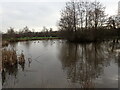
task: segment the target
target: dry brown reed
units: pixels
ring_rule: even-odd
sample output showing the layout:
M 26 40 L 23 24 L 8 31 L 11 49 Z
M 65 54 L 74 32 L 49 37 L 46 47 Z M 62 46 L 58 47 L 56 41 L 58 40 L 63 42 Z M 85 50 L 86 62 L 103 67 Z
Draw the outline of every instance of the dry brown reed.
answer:
M 2 46 L 6 46 L 10 43 L 8 41 L 2 41 Z
M 4 49 L 2 51 L 2 63 L 3 65 L 7 64 L 11 66 L 14 66 L 12 65 L 17 64 L 17 55 L 15 50 L 14 49 L 10 50 Z
M 4 67 L 8 66 L 6 67 L 10 66 L 10 67 L 15 65 L 19 63 L 20 64 L 25 63 L 25 58 L 23 53 L 22 53 L 18 56 L 15 50 L 13 49 L 3 49 L 2 52 L 2 68 L 6 68 Z
M 21 64 L 25 62 L 25 58 L 23 53 L 20 53 L 22 54 L 18 57 L 18 61 L 20 65 Z

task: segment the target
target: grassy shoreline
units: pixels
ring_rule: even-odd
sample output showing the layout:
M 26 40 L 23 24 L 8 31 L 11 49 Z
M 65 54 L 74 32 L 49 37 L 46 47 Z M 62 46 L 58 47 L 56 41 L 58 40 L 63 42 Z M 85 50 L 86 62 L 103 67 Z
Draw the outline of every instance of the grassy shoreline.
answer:
M 84 43 L 99 42 L 113 40 L 117 40 L 115 39 L 120 40 L 120 37 L 118 36 L 112 35 L 114 36 L 109 35 L 111 36 L 107 35 L 103 35 L 102 37 L 102 34 L 98 33 L 100 34 L 97 33 L 95 37 L 92 32 L 90 35 L 90 32 L 87 36 L 86 33 L 80 34 L 80 36 L 82 36 L 75 39 L 71 40 L 68 39 L 69 42 L 78 43 Z M 6 46 L 11 42 L 27 41 L 38 40 L 45 40 L 60 39 L 65 39 L 61 37 L 22 37 L 20 38 L 7 38 L 2 40 L 2 45 L 3 47 Z
M 60 37 L 24 37 L 20 38 L 8 38 L 10 39 L 7 38 L 2 40 L 2 46 L 6 46 L 11 42 L 25 41 L 36 40 L 45 40 L 58 39 L 63 39 Z
M 19 38 L 14 38 L 4 39 L 4 40 L 12 42 L 13 41 L 21 41 L 34 40 L 38 40 L 51 39 L 62 39 L 59 37 L 23 37 Z

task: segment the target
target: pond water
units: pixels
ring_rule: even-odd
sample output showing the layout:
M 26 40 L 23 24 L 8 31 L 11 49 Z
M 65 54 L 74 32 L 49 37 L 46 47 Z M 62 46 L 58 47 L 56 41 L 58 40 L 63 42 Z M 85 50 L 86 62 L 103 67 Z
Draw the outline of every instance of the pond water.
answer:
M 3 88 L 118 88 L 118 59 L 120 59 L 120 44 L 116 44 L 111 41 L 107 42 L 100 43 L 82 44 L 76 44 L 70 43 L 64 40 L 40 40 L 36 41 L 28 41 L 13 43 L 12 43 L 6 48 L 14 48 L 17 52 L 18 54 L 22 52 L 24 53 L 25 57 L 26 60 L 24 65 L 18 65 L 14 67 L 10 67 L 9 69 L 2 73 L 2 84 Z

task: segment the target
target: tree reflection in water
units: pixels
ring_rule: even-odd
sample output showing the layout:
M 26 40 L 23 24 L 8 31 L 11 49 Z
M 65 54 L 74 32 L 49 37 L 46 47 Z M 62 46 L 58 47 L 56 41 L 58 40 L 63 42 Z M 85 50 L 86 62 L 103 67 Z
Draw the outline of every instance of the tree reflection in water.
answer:
M 59 57 L 61 61 L 63 69 L 67 74 L 68 79 L 72 80 L 70 81 L 74 83 L 79 83 L 81 88 L 94 88 L 95 86 L 94 79 L 95 81 L 95 79 L 100 77 L 104 71 L 104 67 L 106 67 L 110 65 L 110 61 L 113 60 L 115 60 L 115 57 L 114 53 L 112 52 L 114 48 L 113 48 L 115 44 L 113 44 L 110 46 L 108 42 L 103 42 L 105 43 L 99 43 L 83 44 L 79 44 L 65 43 L 61 46 L 60 53 Z M 114 59 L 112 59 L 113 57 Z
M 44 52 L 46 50 L 50 50 L 55 49 L 55 52 L 48 52 L 49 56 L 54 57 L 50 55 L 52 55 L 56 56 L 54 61 L 56 61 L 54 67 L 53 65 L 52 68 L 53 70 L 53 67 L 56 69 L 54 73 L 55 75 L 57 70 L 56 68 L 60 68 L 60 69 L 61 70 L 56 73 L 60 72 L 63 76 L 59 75 L 61 76 L 60 79 L 66 79 L 63 82 L 67 83 L 68 87 L 73 87 L 90 88 L 94 88 L 96 84 L 95 81 L 100 81 L 96 78 L 100 78 L 103 75 L 105 67 L 107 67 L 111 65 L 111 61 L 116 63 L 117 64 L 118 64 L 118 60 L 120 60 L 120 52 L 116 50 L 120 45 L 120 44 L 117 44 L 111 41 L 109 42 L 98 43 L 84 44 L 80 44 L 68 43 L 64 40 L 58 41 L 54 41 L 56 40 L 51 41 L 47 40 L 49 41 L 44 41 L 39 43 L 38 42 L 34 44 L 31 44 L 28 50 L 25 52 L 32 51 L 31 47 L 33 47 L 37 48 L 43 45 Z M 42 49 L 41 51 L 36 52 L 35 54 L 32 54 L 31 58 L 28 58 L 27 63 L 21 64 L 21 65 L 17 63 L 14 67 L 7 67 L 7 66 L 3 68 L 2 77 L 2 81 L 3 87 L 21 87 L 25 85 L 27 85 L 31 87 L 34 84 L 32 83 L 38 84 L 40 79 L 37 81 L 36 80 L 31 83 L 29 83 L 31 81 L 31 76 L 33 79 L 35 78 L 39 78 L 39 75 L 42 73 L 45 76 L 43 77 L 50 78 L 52 77 L 48 75 L 46 75 L 51 68 L 51 64 L 50 66 L 48 61 L 48 63 L 49 70 L 47 72 L 47 68 L 43 73 L 42 72 L 42 69 L 35 66 L 40 66 L 41 68 L 41 64 L 39 65 L 40 64 L 37 65 L 35 60 L 31 60 L 32 56 L 33 58 L 36 53 L 43 53 Z M 35 73 L 31 73 L 31 75 L 29 73 L 29 69 L 30 71 L 30 72 L 35 70 L 37 72 Z M 47 61 L 43 60 L 43 66 L 47 64 L 46 63 Z M 65 72 L 65 73 L 62 72 L 61 67 L 62 64 L 62 67 Z M 56 80 L 56 79 L 52 78 L 49 82 Z M 71 85 L 72 86 L 68 85 L 70 80 L 71 83 L 72 81 Z M 67 72 L 67 79 L 63 74 L 65 74 L 66 75 Z M 57 62 L 61 61 L 60 65 L 56 62 Z M 17 49 L 20 47 L 18 43 Z M 59 82 L 60 85 L 61 83 L 61 81 L 57 81 Z M 24 71 L 23 73 L 20 71 Z M 26 76 L 28 77 L 24 77 L 24 75 Z M 23 82 L 29 82 L 27 83 L 29 84 Z M 23 47 L 24 45 L 20 46 Z M 37 43 L 38 43 L 38 45 L 37 47 Z M 32 52 L 34 53 L 36 51 Z M 28 57 L 30 56 L 25 56 Z M 44 55 L 43 58 L 44 60 Z M 31 68 L 30 66 L 31 63 Z M 58 74 L 57 77 L 59 76 Z M 47 88 L 47 83 L 46 86 Z M 65 86 L 66 88 L 66 83 Z M 39 71 L 40 69 L 40 73 Z

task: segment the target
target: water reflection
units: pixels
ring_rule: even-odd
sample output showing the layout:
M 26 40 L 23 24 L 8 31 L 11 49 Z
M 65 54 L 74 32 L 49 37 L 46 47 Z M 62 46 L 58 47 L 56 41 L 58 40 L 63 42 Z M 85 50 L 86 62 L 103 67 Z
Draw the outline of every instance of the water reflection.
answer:
M 44 87 L 58 87 L 56 88 L 62 87 L 66 87 L 70 88 L 72 87 L 87 88 L 106 87 L 110 87 L 115 86 L 111 84 L 112 78 L 110 74 L 116 75 L 116 77 L 118 73 L 114 72 L 120 59 L 120 54 L 119 50 L 120 44 L 118 43 L 114 43 L 113 41 L 100 43 L 82 44 L 77 44 L 69 43 L 64 40 L 43 40 L 41 41 L 20 42 L 19 42 L 12 46 L 14 46 L 20 53 L 22 49 L 23 50 L 26 58 L 26 62 L 21 64 L 17 64 L 13 67 L 4 67 L 4 69 L 2 73 L 2 81 L 3 87 L 11 87 L 11 86 L 16 87 L 27 87 L 27 88 L 31 87 L 35 87 L 39 88 Z M 109 75 L 110 79 L 106 80 L 107 83 L 102 83 L 105 85 L 102 85 L 98 84 L 100 78 L 105 78 L 107 77 L 103 75 L 106 73 Z M 116 79 L 115 84 L 115 85 L 119 82 Z M 106 72 L 106 67 L 110 73 Z M 16 83 L 11 82 L 16 80 Z
M 51 45 L 55 44 L 55 40 L 42 40 L 42 43 L 44 47 L 53 46 Z
M 115 58 L 114 53 L 109 51 L 109 47 L 110 48 L 108 43 L 104 42 L 105 43 L 100 43 L 84 44 L 76 44 L 68 43 L 64 43 L 61 48 L 60 56 L 59 57 L 61 61 L 63 69 L 67 74 L 68 79 L 72 80 L 70 81 L 74 83 L 79 83 L 81 88 L 94 88 L 95 86 L 94 80 L 97 78 L 98 78 L 103 74 L 104 68 L 105 67 L 109 66 L 110 65 L 110 61 L 113 60 L 110 58 L 114 58 L 113 61 Z M 116 46 L 112 46 L 112 50 L 113 48 L 114 47 Z M 113 45 L 115 45 L 114 43 Z
M 22 63 L 18 63 L 12 66 L 6 65 L 2 66 L 2 70 L 3 68 L 2 73 L 2 85 L 5 83 L 7 83 L 8 77 L 9 75 L 9 77 L 13 76 L 15 80 L 17 77 L 17 76 L 19 69 L 22 69 L 23 72 L 25 67 L 25 62 Z
M 18 42 L 12 42 L 7 46 L 10 48 L 16 48 L 18 44 Z
M 31 41 L 26 41 L 25 40 L 24 45 L 27 49 L 29 49 L 31 45 Z
M 43 46 L 46 47 L 49 45 L 48 40 L 42 40 Z

